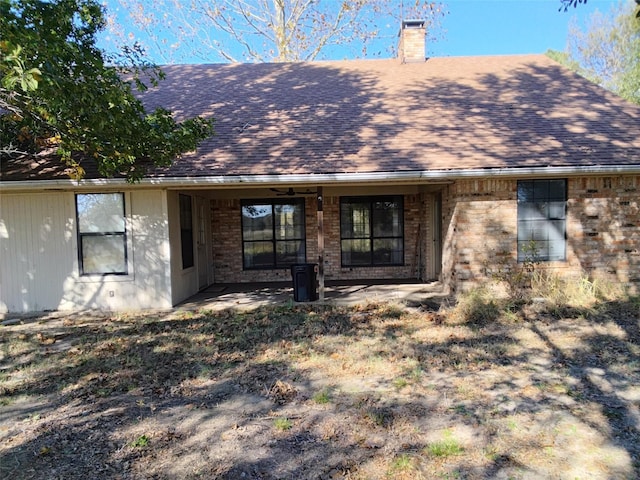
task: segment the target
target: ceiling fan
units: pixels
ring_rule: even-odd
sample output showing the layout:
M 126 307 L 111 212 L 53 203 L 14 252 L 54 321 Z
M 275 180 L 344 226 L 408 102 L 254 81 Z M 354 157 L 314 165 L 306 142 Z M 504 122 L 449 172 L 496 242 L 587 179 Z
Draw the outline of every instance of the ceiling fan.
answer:
M 308 189 L 305 191 L 296 191 L 291 187 L 290 187 L 286 190 L 275 188 L 270 188 L 271 191 L 276 192 L 276 195 L 283 196 L 306 195 L 318 193 L 316 191 L 312 191 Z

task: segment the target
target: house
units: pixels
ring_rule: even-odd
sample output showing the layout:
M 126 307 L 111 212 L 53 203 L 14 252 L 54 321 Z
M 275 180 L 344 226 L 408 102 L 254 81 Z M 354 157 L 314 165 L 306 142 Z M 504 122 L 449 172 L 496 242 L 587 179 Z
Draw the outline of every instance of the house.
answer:
M 525 261 L 533 245 L 541 266 L 564 276 L 587 274 L 639 289 L 640 279 L 640 108 L 608 93 L 541 55 L 496 56 L 425 59 L 422 25 L 410 22 L 403 25 L 401 59 L 280 64 L 179 65 L 163 68 L 168 78 L 143 96 L 149 107 L 162 105 L 179 116 L 215 116 L 216 134 L 170 167 L 155 169 L 137 185 L 101 177 L 86 164 L 87 177 L 79 183 L 69 179 L 55 162 L 43 157 L 3 163 L 0 178 L 0 311 L 17 312 L 57 309 L 115 309 L 169 308 L 211 284 L 291 281 L 290 264 L 319 262 L 321 281 L 356 279 L 438 279 L 454 290 L 463 290 L 488 278 L 487 265 Z

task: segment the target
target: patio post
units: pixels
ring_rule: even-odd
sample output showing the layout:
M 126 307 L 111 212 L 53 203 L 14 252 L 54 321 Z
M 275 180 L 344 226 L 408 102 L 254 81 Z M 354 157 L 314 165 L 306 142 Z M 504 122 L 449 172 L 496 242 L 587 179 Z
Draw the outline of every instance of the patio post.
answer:
M 323 188 L 319 185 L 317 188 L 317 220 L 318 242 L 318 297 L 320 302 L 324 301 L 325 288 L 324 275 L 324 241 L 323 218 Z

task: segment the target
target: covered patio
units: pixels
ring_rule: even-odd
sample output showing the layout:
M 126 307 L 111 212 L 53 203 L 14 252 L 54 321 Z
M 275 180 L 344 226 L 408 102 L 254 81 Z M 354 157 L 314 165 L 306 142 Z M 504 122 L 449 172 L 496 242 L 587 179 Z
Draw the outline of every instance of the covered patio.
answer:
M 427 307 L 432 308 L 448 298 L 448 293 L 440 282 L 420 282 L 416 280 L 409 279 L 397 281 L 378 280 L 330 281 L 325 284 L 324 301 L 304 302 L 295 302 L 293 282 L 273 282 L 230 284 L 214 284 L 189 298 L 174 308 L 184 310 L 193 310 L 202 309 L 215 311 L 230 308 L 249 309 L 265 305 L 284 305 L 298 303 L 341 305 L 353 305 L 380 302 L 388 302 L 413 307 Z

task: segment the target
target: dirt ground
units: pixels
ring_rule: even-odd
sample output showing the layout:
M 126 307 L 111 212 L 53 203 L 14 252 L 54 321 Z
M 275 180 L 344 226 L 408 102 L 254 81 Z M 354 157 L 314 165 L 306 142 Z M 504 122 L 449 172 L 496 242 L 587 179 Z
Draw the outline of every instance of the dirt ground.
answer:
M 388 304 L 342 307 L 314 305 L 263 307 L 250 311 L 186 311 L 140 315 L 53 315 L 5 323 L 0 329 L 0 479 L 193 479 L 437 479 L 640 479 L 640 303 L 636 300 L 604 303 L 591 310 L 570 309 L 550 312 L 535 304 L 495 319 L 429 307 L 408 309 Z

